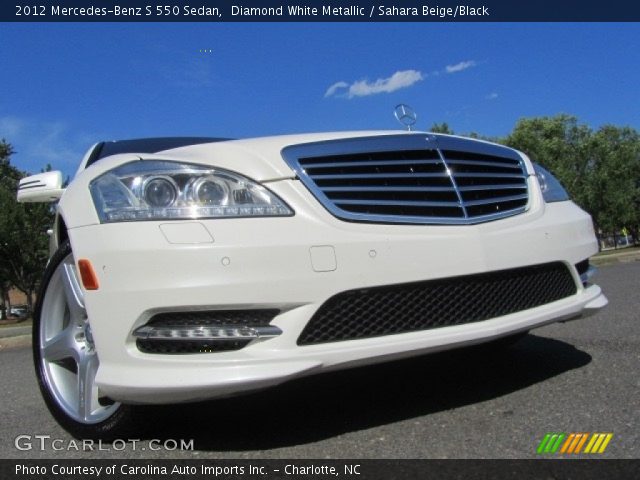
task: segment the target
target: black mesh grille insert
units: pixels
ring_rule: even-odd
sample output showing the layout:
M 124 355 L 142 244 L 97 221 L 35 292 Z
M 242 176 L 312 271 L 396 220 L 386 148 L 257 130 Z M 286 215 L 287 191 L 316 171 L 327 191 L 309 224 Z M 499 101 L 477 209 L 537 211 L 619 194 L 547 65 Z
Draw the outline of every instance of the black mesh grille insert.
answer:
M 154 315 L 147 323 L 148 325 L 161 326 L 217 326 L 242 325 L 265 326 L 280 312 L 276 309 L 255 309 L 250 310 L 221 310 L 201 311 L 179 312 L 164 312 Z
M 577 289 L 569 269 L 561 262 L 480 274 L 343 292 L 326 301 L 308 323 L 298 339 L 298 345 L 306 345 L 403 333 L 482 321 L 537 307 L 575 294 Z
M 239 350 L 248 344 L 249 340 L 237 341 L 230 340 L 222 342 L 200 341 L 182 341 L 160 340 L 145 340 L 139 339 L 135 342 L 139 350 L 144 353 L 159 354 L 181 354 L 204 353 L 212 353 L 217 352 Z

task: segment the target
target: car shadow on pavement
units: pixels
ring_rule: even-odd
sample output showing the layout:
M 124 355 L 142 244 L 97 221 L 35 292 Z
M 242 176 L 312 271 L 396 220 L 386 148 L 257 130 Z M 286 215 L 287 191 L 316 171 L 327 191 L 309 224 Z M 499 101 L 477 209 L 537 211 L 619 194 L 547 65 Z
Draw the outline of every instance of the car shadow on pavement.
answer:
M 529 334 L 508 349 L 493 351 L 484 346 L 474 347 L 370 366 L 322 374 L 300 379 L 260 392 L 222 400 L 180 405 L 148 407 L 143 414 L 146 437 L 160 439 L 193 439 L 196 450 L 225 451 L 265 450 L 319 441 L 345 433 L 374 427 L 481 402 L 505 395 L 585 365 L 591 361 L 591 356 L 562 341 Z

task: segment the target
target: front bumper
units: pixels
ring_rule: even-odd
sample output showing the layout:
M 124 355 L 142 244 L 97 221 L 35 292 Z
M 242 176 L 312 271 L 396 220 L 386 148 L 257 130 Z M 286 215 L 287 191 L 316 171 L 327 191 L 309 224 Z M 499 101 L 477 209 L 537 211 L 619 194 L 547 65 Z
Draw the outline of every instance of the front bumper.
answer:
M 106 395 L 125 403 L 168 403 L 206 399 L 274 385 L 311 372 L 376 362 L 482 342 L 557 321 L 589 314 L 607 304 L 598 285 L 583 286 L 574 265 L 598 251 L 589 216 L 570 202 L 533 205 L 527 213 L 495 222 L 464 226 L 416 226 L 357 224 L 338 221 L 311 199 L 299 182 L 289 180 L 273 183 L 269 187 L 295 209 L 296 217 L 176 222 L 139 222 L 85 226 L 69 230 L 75 257 L 90 259 L 99 276 L 100 290 L 86 292 L 85 300 L 100 361 L 96 382 Z M 569 265 L 578 289 L 575 295 L 532 309 L 476 323 L 380 337 L 298 347 L 296 341 L 309 319 L 327 299 L 345 290 L 458 276 L 557 261 Z M 249 309 L 274 308 L 282 312 L 270 323 L 284 332 L 278 337 L 249 345 L 237 351 L 183 355 L 145 354 L 138 350 L 132 332 L 157 312 L 214 309 Z

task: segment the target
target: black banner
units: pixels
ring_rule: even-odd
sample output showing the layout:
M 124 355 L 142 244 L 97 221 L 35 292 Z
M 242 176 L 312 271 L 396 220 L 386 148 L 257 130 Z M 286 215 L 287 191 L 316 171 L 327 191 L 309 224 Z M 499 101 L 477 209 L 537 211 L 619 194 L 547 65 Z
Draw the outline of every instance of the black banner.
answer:
M 637 473 L 640 469 L 640 460 L 380 460 L 145 460 L 0 460 L 0 476 L 3 480 L 14 479 L 32 480 L 53 479 L 116 479 L 125 478 L 130 480 L 171 479 L 299 479 L 322 480 L 340 478 L 364 480 L 372 479 L 389 480 L 420 479 L 429 480 L 452 479 L 468 480 L 483 479 L 560 479 L 601 480 L 605 478 L 626 479 L 637 478 Z
M 267 0 L 227 1 L 197 0 L 193 2 L 162 0 L 16 0 L 12 2 L 0 2 L 0 21 L 11 22 L 256 22 L 491 22 L 550 21 L 601 22 L 605 21 L 626 22 L 640 21 L 640 3 L 618 0 L 603 2 L 591 0 L 539 0 L 527 2 L 519 2 L 511 0 L 388 0 L 355 0 L 351 2 L 326 0 L 309 0 L 291 1 Z

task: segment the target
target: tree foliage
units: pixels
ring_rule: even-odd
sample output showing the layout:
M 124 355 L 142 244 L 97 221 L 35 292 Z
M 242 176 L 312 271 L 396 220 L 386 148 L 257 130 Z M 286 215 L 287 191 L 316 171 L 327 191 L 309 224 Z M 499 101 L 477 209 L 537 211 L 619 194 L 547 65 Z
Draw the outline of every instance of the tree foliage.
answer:
M 437 122 L 432 125 L 430 131 L 436 133 L 448 134 L 452 134 L 454 133 L 446 122 L 438 123 Z
M 4 287 L 9 284 L 26 294 L 30 308 L 33 295 L 36 289 L 48 257 L 48 239 L 46 232 L 51 225 L 53 219 L 50 206 L 45 204 L 18 204 L 15 199 L 17 183 L 25 174 L 10 164 L 10 157 L 13 152 L 12 146 L 3 139 L 0 143 L 0 280 Z
M 613 232 L 624 227 L 637 231 L 640 220 L 638 205 L 640 193 L 640 137 L 637 131 L 628 127 L 606 125 L 594 131 L 587 126 L 579 123 L 576 117 L 563 114 L 557 116 L 526 119 L 518 121 L 512 133 L 504 139 L 504 143 L 525 152 L 531 159 L 549 170 L 559 179 L 574 201 L 591 214 L 597 227 L 605 232 Z

